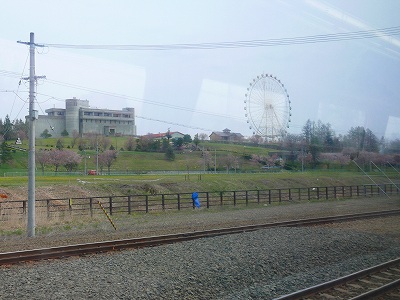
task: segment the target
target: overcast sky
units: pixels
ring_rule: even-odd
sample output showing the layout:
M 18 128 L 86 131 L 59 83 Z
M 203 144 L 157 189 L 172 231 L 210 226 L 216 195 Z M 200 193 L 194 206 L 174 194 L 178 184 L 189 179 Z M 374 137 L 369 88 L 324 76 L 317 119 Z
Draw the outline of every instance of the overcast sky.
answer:
M 262 74 L 273 74 L 284 84 L 291 99 L 292 117 L 288 133 L 299 133 L 307 119 L 331 124 L 336 134 L 346 134 L 351 127 L 363 126 L 372 130 L 379 137 L 384 136 L 389 139 L 400 138 L 400 35 L 361 39 L 229 49 L 153 50 L 125 50 L 73 49 L 52 47 L 36 48 L 36 76 L 46 75 L 47 79 L 38 81 L 36 109 L 43 115 L 46 109 L 54 107 L 65 108 L 65 99 L 75 97 L 89 100 L 91 107 L 115 109 L 134 106 L 137 117 L 136 122 L 138 134 L 165 132 L 168 130 L 191 134 L 229 129 L 249 137 L 253 133 L 246 122 L 244 103 L 246 90 L 251 80 Z M 35 42 L 39 44 L 88 45 L 159 45 L 212 43 L 293 38 L 363 31 L 400 26 L 400 0 L 333 0 L 327 1 L 305 0 L 213 0 L 185 1 L 149 0 L 145 1 L 123 0 L 107 1 L 103 0 L 13 1 L 0 0 L 2 4 L 0 12 L 0 118 L 23 119 L 28 111 L 28 84 L 23 80 L 19 86 L 19 78 L 29 75 L 29 47 L 16 41 L 29 41 L 29 32 L 35 32 Z

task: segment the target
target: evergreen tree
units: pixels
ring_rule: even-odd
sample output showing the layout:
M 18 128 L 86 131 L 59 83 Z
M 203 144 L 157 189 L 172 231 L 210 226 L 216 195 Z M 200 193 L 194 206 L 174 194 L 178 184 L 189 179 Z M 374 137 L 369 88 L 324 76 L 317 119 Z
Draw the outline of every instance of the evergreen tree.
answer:
M 197 146 L 198 146 L 200 142 L 199 136 L 197 133 L 194 137 L 193 142 L 197 148 Z
M 48 138 L 52 136 L 49 132 L 48 129 L 45 129 L 40 135 L 40 137 L 44 138 Z
M 56 148 L 59 150 L 62 150 L 64 148 L 63 141 L 60 139 L 58 139 L 56 144 Z
M 185 134 L 183 138 L 183 142 L 184 144 L 188 144 L 192 142 L 192 139 L 190 135 L 189 134 Z
M 311 140 L 313 131 L 313 127 L 312 123 L 310 119 L 308 119 L 302 129 L 304 138 L 307 145 L 311 143 Z
M 9 141 L 9 140 L 13 139 L 13 133 L 14 135 L 13 128 L 13 124 L 12 124 L 8 115 L 7 114 L 3 125 L 3 133 L 4 139 L 5 141 Z
M 161 151 L 165 153 L 167 151 L 168 147 L 170 147 L 169 143 L 167 139 L 164 139 L 162 140 Z
M 6 141 L 2 141 L 4 142 L 1 144 L 0 150 L 1 158 L 0 156 L 1 162 L 3 164 L 11 160 L 12 160 L 12 153 L 10 148 L 7 144 Z
M 171 146 L 169 146 L 166 151 L 165 154 L 165 159 L 171 161 L 175 160 L 175 154 Z

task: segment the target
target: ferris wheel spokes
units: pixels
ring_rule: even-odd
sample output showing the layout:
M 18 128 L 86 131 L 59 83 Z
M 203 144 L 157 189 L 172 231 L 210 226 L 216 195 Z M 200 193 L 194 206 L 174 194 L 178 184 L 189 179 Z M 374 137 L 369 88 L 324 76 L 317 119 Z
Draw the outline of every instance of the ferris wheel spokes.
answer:
M 274 76 L 266 74 L 262 74 L 254 78 L 247 89 L 245 103 L 246 117 L 251 129 L 254 129 L 254 134 L 258 134 L 268 139 L 275 139 L 281 136 L 285 132 L 289 122 L 290 122 L 291 110 L 289 97 L 283 84 Z

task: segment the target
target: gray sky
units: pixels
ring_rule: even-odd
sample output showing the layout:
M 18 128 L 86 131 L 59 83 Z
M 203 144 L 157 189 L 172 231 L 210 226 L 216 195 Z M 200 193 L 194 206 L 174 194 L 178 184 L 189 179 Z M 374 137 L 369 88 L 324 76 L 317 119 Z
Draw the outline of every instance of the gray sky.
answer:
M 378 137 L 400 138 L 400 35 L 390 37 L 381 36 L 365 39 L 229 49 L 187 50 L 82 50 L 52 47 L 36 48 L 36 75 L 46 75 L 47 80 L 38 80 L 36 109 L 43 115 L 46 109 L 54 107 L 64 108 L 64 99 L 75 97 L 89 100 L 92 107 L 115 109 L 134 107 L 138 117 L 136 121 L 138 134 L 165 132 L 169 129 L 191 134 L 229 129 L 247 136 L 253 135 L 245 118 L 244 103 L 246 90 L 251 80 L 261 74 L 273 74 L 284 84 L 291 99 L 292 117 L 288 133 L 299 133 L 308 119 L 330 123 L 336 134 L 345 134 L 353 126 L 369 127 Z M 42 1 L 0 0 L 2 4 L 0 12 L 0 117 L 24 118 L 28 111 L 28 84 L 23 82 L 18 86 L 20 76 L 29 76 L 29 47 L 16 41 L 29 41 L 29 32 L 35 32 L 35 43 L 51 44 L 98 45 L 156 45 L 212 43 L 290 38 L 363 31 L 400 26 L 400 0 L 335 0 L 327 1 L 305 0 L 235 0 L 167 1 L 155 0 L 143 1 L 123 0 L 107 1 L 103 0 L 89 1 L 68 0 Z

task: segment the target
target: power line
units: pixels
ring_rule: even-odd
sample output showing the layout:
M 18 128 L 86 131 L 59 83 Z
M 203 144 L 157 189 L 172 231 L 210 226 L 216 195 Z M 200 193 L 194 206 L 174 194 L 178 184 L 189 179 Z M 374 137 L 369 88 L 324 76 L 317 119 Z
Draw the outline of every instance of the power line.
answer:
M 226 115 L 210 112 L 195 109 L 166 103 L 155 101 L 153 100 L 136 97 L 105 91 L 100 90 L 72 84 L 62 82 L 49 79 L 48 78 L 46 82 L 54 84 L 73 88 L 92 92 L 105 95 L 123 99 L 128 100 L 149 104 L 161 107 L 166 107 L 166 108 L 179 110 L 208 115 L 233 119 L 243 119 L 240 117 L 230 115 Z
M 11 115 L 16 101 L 17 95 L 20 98 L 18 95 L 19 89 L 21 84 L 21 80 L 20 79 L 18 85 L 17 89 L 17 93 L 16 91 L 14 99 L 10 112 L 10 116 Z M 28 54 L 26 58 L 24 66 L 21 74 L 21 79 L 23 75 L 25 71 L 25 70 L 28 60 L 28 59 L 30 55 L 28 51 Z M 21 109 L 17 115 L 16 117 L 16 119 L 23 108 L 25 106 L 23 105 Z
M 173 109 L 208 115 L 233 119 L 242 119 L 241 117 L 221 114 L 199 110 L 191 108 L 175 105 L 170 104 L 142 98 L 125 95 L 101 90 L 83 86 L 67 83 L 46 78 L 46 82 L 49 83 L 62 86 L 96 93 L 123 99 L 133 101 L 144 103 L 166 108 Z M 2 75 L 16 78 L 20 78 L 19 73 L 4 70 L 0 70 L 0 76 Z M 65 99 L 62 99 L 45 94 L 37 93 L 39 95 L 50 97 L 58 101 L 65 101 Z
M 66 44 L 42 43 L 42 46 L 57 48 L 82 49 L 109 50 L 142 51 L 186 50 L 206 50 L 219 49 L 242 48 L 267 47 L 293 45 L 308 44 L 328 42 L 332 42 L 373 38 L 385 36 L 392 36 L 400 34 L 400 26 L 392 27 L 378 29 L 352 32 L 306 36 L 287 38 L 260 40 L 250 40 L 223 42 L 190 43 L 168 44 L 148 44 L 140 45 L 136 44 L 128 45 L 96 45 L 84 44 L 80 45 L 76 44 Z
M 181 124 L 179 123 L 166 121 L 152 118 L 140 116 L 137 115 L 134 117 L 138 118 L 153 121 L 164 123 L 172 125 L 174 125 L 186 128 L 197 129 L 207 131 L 215 131 L 215 130 L 199 127 L 187 125 Z

